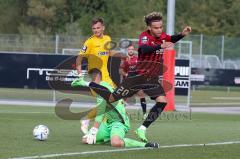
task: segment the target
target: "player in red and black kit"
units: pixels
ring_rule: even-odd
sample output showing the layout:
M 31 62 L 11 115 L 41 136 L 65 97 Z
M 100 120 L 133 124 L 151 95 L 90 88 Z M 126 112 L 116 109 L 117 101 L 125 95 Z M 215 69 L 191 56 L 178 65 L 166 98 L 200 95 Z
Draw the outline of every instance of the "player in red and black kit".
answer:
M 134 54 L 135 48 L 131 41 L 130 40 L 128 47 L 127 46 L 127 51 L 128 57 L 126 59 L 122 59 L 119 70 L 120 75 L 121 75 L 123 80 L 128 77 L 135 76 L 137 75 L 136 69 L 138 58 L 138 56 Z M 143 114 L 143 118 L 144 120 L 147 116 L 146 111 L 146 101 L 144 93 L 141 89 L 140 91 L 137 92 L 137 96 L 140 98 L 140 102 L 142 109 Z
M 145 137 L 146 130 L 159 116 L 164 109 L 167 103 L 164 90 L 159 81 L 159 74 L 161 73 L 163 65 L 162 64 L 162 56 L 164 49 L 173 47 L 173 44 L 180 40 L 191 32 L 191 27 L 188 26 L 184 28 L 182 32 L 178 34 L 170 36 L 163 32 L 163 26 L 162 15 L 157 12 L 153 12 L 144 17 L 147 26 L 147 30 L 141 33 L 139 38 L 138 59 L 136 70 L 138 75 L 126 78 L 118 87 L 112 94 L 107 88 L 106 88 L 93 82 L 87 82 L 83 80 L 80 80 L 81 85 L 86 85 L 88 86 L 110 103 L 114 102 L 122 98 L 130 97 L 136 93 L 141 90 L 152 99 L 156 101 L 156 103 L 151 109 L 147 117 L 143 123 L 136 131 L 136 133 L 141 140 L 147 142 L 146 135 Z

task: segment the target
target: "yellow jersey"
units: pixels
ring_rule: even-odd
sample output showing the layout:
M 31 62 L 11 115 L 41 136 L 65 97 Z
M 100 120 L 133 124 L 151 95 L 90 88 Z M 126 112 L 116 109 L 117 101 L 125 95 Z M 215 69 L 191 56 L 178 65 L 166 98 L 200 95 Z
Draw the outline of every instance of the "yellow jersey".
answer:
M 112 86 L 115 87 L 115 86 L 111 78 L 110 77 L 108 70 L 108 63 L 109 55 L 109 51 L 107 46 L 110 44 L 111 40 L 111 39 L 109 36 L 105 35 L 104 34 L 102 38 L 100 38 L 94 35 L 92 36 L 86 40 L 82 48 L 79 53 L 82 57 L 86 57 L 88 60 L 88 70 L 95 68 L 99 69 L 102 73 L 102 81 L 104 81 L 108 83 Z

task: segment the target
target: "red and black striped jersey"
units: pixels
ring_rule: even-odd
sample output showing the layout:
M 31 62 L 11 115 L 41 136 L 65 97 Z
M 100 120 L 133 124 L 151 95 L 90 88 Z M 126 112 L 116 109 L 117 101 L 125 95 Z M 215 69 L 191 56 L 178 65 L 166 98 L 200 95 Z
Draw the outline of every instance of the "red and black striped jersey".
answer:
M 167 33 L 163 32 L 162 33 L 160 37 L 155 37 L 151 35 L 149 30 L 142 32 L 139 37 L 138 46 L 139 44 L 138 55 L 138 61 L 136 69 L 138 73 L 149 77 L 153 77 L 161 75 L 163 63 L 163 52 L 164 50 L 159 47 L 159 49 L 152 52 L 143 53 L 141 49 L 141 46 L 152 46 L 152 47 L 156 46 L 160 46 L 163 42 L 163 41 L 170 42 L 171 40 L 171 36 L 166 34 Z

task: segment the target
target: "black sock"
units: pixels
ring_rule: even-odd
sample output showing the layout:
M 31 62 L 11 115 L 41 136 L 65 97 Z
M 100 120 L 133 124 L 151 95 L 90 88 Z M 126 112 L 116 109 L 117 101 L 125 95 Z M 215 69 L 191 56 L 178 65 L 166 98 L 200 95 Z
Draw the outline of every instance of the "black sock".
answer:
M 140 101 L 143 113 L 144 115 L 146 112 L 146 102 L 145 98 L 140 98 Z
M 152 123 L 159 117 L 159 116 L 164 109 L 167 103 L 157 102 L 151 109 L 147 117 L 143 123 L 143 124 L 147 129 L 151 124 Z
M 111 94 L 111 92 L 105 87 L 94 82 L 90 82 L 89 87 L 92 89 L 99 95 L 107 101 L 108 101 Z

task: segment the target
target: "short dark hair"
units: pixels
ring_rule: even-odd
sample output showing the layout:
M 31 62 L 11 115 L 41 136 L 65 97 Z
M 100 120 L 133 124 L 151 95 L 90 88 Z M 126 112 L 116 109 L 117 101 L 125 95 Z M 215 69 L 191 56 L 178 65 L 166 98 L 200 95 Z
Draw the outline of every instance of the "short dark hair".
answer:
M 92 22 L 92 26 L 93 25 L 99 22 L 103 25 L 104 25 L 104 19 L 100 17 L 95 17 L 97 18 L 93 18 Z
M 102 73 L 99 69 L 95 68 L 94 68 L 90 70 L 89 69 L 88 74 L 94 78 L 98 75 L 100 75 L 102 78 Z
M 144 16 L 144 20 L 147 26 L 150 26 L 152 22 L 159 21 L 163 20 L 162 19 L 162 14 L 159 12 L 153 12 L 151 13 L 147 14 L 149 15 Z
M 133 41 L 129 41 L 129 43 L 128 47 L 132 47 L 131 46 L 135 47 L 133 43 Z

